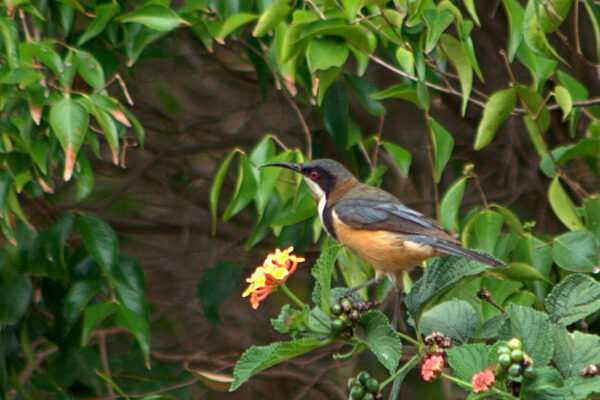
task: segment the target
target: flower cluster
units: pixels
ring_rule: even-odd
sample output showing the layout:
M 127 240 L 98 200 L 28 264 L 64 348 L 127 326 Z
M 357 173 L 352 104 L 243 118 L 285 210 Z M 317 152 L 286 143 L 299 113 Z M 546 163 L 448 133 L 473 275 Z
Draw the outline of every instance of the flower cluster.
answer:
M 440 375 L 444 366 L 444 359 L 443 355 L 438 354 L 434 354 L 425 359 L 422 365 L 421 370 L 421 374 L 424 380 L 428 382 L 433 381 L 436 377 Z
M 473 386 L 473 391 L 475 394 L 482 393 L 488 391 L 490 387 L 492 387 L 495 382 L 495 378 L 494 374 L 490 368 L 489 368 L 484 371 L 474 374 L 471 381 L 471 385 Z
M 261 266 L 260 265 L 246 281 L 250 284 L 242 296 L 246 297 L 250 295 L 250 301 L 253 309 L 257 309 L 260 302 L 264 300 L 272 291 L 285 282 L 288 276 L 292 274 L 300 262 L 304 262 L 305 259 L 291 254 L 293 247 L 291 247 L 286 250 L 282 251 L 277 248 L 275 253 L 269 254 Z

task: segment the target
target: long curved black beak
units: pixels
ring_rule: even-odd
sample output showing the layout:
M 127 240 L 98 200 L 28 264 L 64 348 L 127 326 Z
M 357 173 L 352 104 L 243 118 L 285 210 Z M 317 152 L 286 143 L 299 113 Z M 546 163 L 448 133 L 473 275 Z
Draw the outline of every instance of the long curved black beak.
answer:
M 277 162 L 275 163 L 271 163 L 263 165 L 259 168 L 270 167 L 279 167 L 286 168 L 292 170 L 296 172 L 301 172 L 300 164 L 293 163 Z

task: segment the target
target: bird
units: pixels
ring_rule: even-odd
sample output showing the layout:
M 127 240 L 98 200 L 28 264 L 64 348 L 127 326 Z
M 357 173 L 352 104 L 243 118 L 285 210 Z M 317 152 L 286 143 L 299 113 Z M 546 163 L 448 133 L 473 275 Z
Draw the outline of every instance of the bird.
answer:
M 279 167 L 289 169 L 300 174 L 316 200 L 319 216 L 323 226 L 327 233 L 370 265 L 375 271 L 376 277 L 350 290 L 354 291 L 375 284 L 387 276 L 392 280 L 399 294 L 402 290 L 402 271 L 409 271 L 429 258 L 451 255 L 458 256 L 473 260 L 495 267 L 508 267 L 504 263 L 490 256 L 464 248 L 459 241 L 446 232 L 438 222 L 408 207 L 392 194 L 380 188 L 362 183 L 340 163 L 331 159 L 317 159 L 301 163 L 274 162 L 261 167 Z

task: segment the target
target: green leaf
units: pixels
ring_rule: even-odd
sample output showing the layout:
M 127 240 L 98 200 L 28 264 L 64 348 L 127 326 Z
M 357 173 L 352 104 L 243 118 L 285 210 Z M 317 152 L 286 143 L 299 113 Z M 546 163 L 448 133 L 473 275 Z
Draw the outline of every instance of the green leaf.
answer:
M 449 35 L 445 34 L 441 36 L 441 42 L 442 48 L 454 66 L 457 72 L 461 86 L 462 98 L 461 115 L 464 117 L 466 110 L 472 87 L 473 79 L 473 70 L 471 62 L 460 41 Z
M 555 214 L 562 223 L 569 229 L 573 231 L 585 230 L 585 227 L 582 222 L 579 214 L 574 204 L 569 196 L 560 183 L 558 175 L 553 180 L 549 187 L 548 193 L 548 197 L 550 205 Z
M 115 316 L 115 324 L 129 331 L 135 338 L 139 346 L 145 361 L 147 367 L 150 368 L 150 348 L 151 344 L 150 339 L 150 327 L 148 319 L 129 309 L 122 306 L 118 306 Z
M 591 365 L 600 363 L 600 336 L 588 334 L 577 331 L 571 333 L 565 328 L 556 328 L 555 330 L 555 334 L 554 338 L 556 343 L 553 358 L 559 371 L 565 379 L 575 376 L 579 376 L 582 369 Z
M 438 331 L 451 338 L 453 342 L 466 343 L 474 331 L 479 321 L 479 318 L 474 308 L 467 302 L 463 300 L 455 299 L 439 304 L 423 313 L 419 323 L 421 335 L 428 335 L 434 331 Z
M 318 70 L 326 70 L 335 67 L 340 67 L 344 65 L 349 54 L 349 50 L 345 41 L 332 37 L 319 38 L 315 37 L 310 40 L 307 49 L 307 61 L 309 69 L 313 73 Z
M 64 98 L 53 106 L 50 112 L 49 121 L 53 131 L 60 143 L 65 153 L 65 169 L 63 177 L 66 182 L 72 177 L 75 158 L 84 140 L 88 126 L 89 118 L 87 110 L 79 103 L 68 98 Z
M 105 85 L 105 79 L 102 65 L 90 53 L 82 51 L 74 51 L 74 55 L 77 63 L 77 71 L 84 81 L 97 91 L 103 89 Z
M 318 347 L 328 344 L 328 340 L 325 341 L 314 338 L 301 338 L 286 342 L 274 342 L 267 346 L 253 346 L 246 350 L 237 363 L 234 370 L 234 380 L 229 391 L 234 391 L 252 376 L 265 369 L 289 359 L 307 352 Z
M 67 324 L 70 326 L 76 321 L 83 312 L 87 304 L 93 297 L 96 294 L 103 288 L 103 282 L 100 280 L 83 280 L 75 282 L 70 286 L 65 299 L 64 309 L 64 313 Z
M 259 16 L 255 14 L 247 13 L 240 13 L 238 14 L 234 14 L 227 18 L 223 24 L 216 39 L 222 43 L 231 33 L 235 31 L 239 28 L 259 18 Z
M 47 41 L 41 41 L 37 42 L 28 42 L 29 46 L 35 56 L 44 64 L 50 68 L 55 75 L 59 76 L 62 74 L 64 66 L 62 60 L 54 48 L 54 43 Z
M 600 309 L 600 283 L 589 277 L 583 274 L 573 274 L 568 276 L 561 282 L 555 286 L 545 300 L 545 305 L 552 321 L 566 326 L 584 318 Z
M 427 26 L 427 35 L 425 49 L 425 53 L 430 53 L 436 46 L 441 35 L 454 19 L 454 14 L 448 10 L 434 8 L 425 10 L 423 16 L 424 16 L 424 20 Z
M 2 40 L 6 53 L 8 64 L 11 69 L 15 69 L 19 67 L 18 40 L 19 41 L 17 24 L 13 18 L 2 16 L 0 19 L 0 33 Z
M 77 183 L 77 189 L 76 198 L 78 201 L 86 198 L 93 192 L 94 186 L 94 177 L 93 170 L 87 158 L 83 153 L 79 153 L 77 157 L 78 170 L 75 174 L 75 179 Z
M 565 62 L 547 40 L 542 20 L 539 16 L 540 14 L 540 7 L 544 13 L 542 3 L 535 0 L 529 0 L 524 15 L 524 25 L 523 29 L 524 35 L 524 40 L 528 47 L 537 55 L 550 59 L 556 59 L 566 64 Z
M 113 164 L 119 166 L 119 137 L 116 124 L 110 114 L 106 111 L 98 107 L 92 107 L 91 113 L 94 117 L 98 123 L 104 134 L 106 140 L 108 144 L 111 151 L 112 159 Z
M 517 215 L 507 208 L 497 204 L 490 204 L 490 209 L 495 210 L 504 217 L 504 221 L 511 229 L 511 230 L 520 235 L 524 235 L 525 231 L 522 223 Z
M 490 266 L 475 261 L 460 257 L 452 256 L 435 259 L 427 268 L 421 279 L 414 284 L 406 299 L 407 308 L 414 320 L 419 321 L 419 315 L 428 302 L 452 287 L 457 282 L 466 277 L 477 275 L 491 268 Z
M 372 43 L 372 41 L 362 27 L 355 25 L 348 25 L 347 21 L 340 19 L 329 19 L 327 20 L 320 20 L 307 24 L 301 33 L 300 38 L 305 39 L 311 38 L 317 36 L 327 36 L 327 35 L 343 37 L 351 45 L 360 50 L 368 53 L 372 53 L 375 47 Z
M 468 12 L 475 23 L 478 27 L 481 26 L 477 13 L 474 0 L 463 0 L 463 3 Z
M 413 53 L 409 50 L 402 47 L 398 47 L 395 54 L 397 60 L 402 70 L 412 76 L 416 75 L 415 74 L 414 65 L 414 57 Z
M 244 209 L 254 198 L 257 188 L 257 184 L 256 177 L 253 171 L 254 169 L 250 163 L 245 153 L 240 152 L 237 181 L 234 193 L 228 207 L 223 215 L 223 219 L 226 221 Z
M 370 80 L 356 76 L 356 75 L 346 73 L 344 75 L 346 80 L 356 95 L 362 106 L 371 114 L 377 116 L 382 116 L 387 114 L 385 106 L 380 102 L 372 98 L 372 95 L 377 92 L 377 88 Z
M 80 214 L 77 223 L 77 231 L 81 236 L 82 242 L 87 250 L 101 267 L 110 280 L 112 275 L 117 256 L 118 248 L 117 236 L 110 226 L 104 220 L 90 215 Z
M 474 374 L 484 371 L 488 365 L 488 347 L 484 344 L 478 343 L 476 344 L 466 344 L 446 350 L 449 365 L 452 367 L 458 377 L 463 380 L 470 382 Z
M 570 271 L 587 272 L 596 272 L 598 268 L 598 244 L 593 234 L 586 231 L 578 231 L 564 234 L 556 238 L 553 243 L 552 251 L 554 260 L 560 267 Z
M 531 357 L 536 367 L 542 367 L 548 364 L 552 357 L 554 351 L 553 332 L 552 325 L 547 314 L 541 312 L 528 307 L 524 307 L 513 304 L 509 304 L 506 310 L 507 319 L 500 328 L 500 339 L 509 340 L 516 337 L 521 340 L 523 347 L 523 351 Z
M 590 377 L 583 377 L 579 376 L 570 378 L 567 382 L 571 389 L 571 395 L 573 399 L 582 400 L 589 399 L 593 399 L 592 395 L 600 393 L 600 376 Z
M 337 244 L 331 244 L 322 250 L 321 254 L 311 271 L 312 276 L 315 278 L 315 284 L 312 295 L 313 302 L 324 312 L 328 315 L 330 314 L 330 301 L 331 279 L 336 259 L 341 246 Z
M 118 306 L 112 302 L 106 302 L 93 305 L 86 308 L 84 312 L 83 325 L 81 336 L 81 345 L 86 346 L 94 332 L 103 321 L 117 312 Z
M 551 153 L 545 154 L 540 162 L 540 169 L 550 178 L 554 177 L 556 173 L 556 164 L 563 165 L 574 158 L 579 157 L 596 157 L 600 149 L 600 139 L 596 138 L 584 138 L 574 144 L 571 144 L 554 148 Z
M 115 298 L 121 306 L 147 319 L 148 313 L 147 305 L 144 294 L 145 284 L 144 274 L 140 265 L 135 258 L 122 254 L 120 254 L 114 268 L 112 276 L 112 280 L 114 288 Z
M 393 143 L 385 141 L 382 141 L 381 144 L 386 151 L 392 158 L 395 162 L 400 171 L 405 178 L 408 177 L 409 169 L 412 159 L 411 153 L 399 146 Z
M 442 226 L 448 231 L 458 231 L 458 216 L 468 177 L 462 177 L 449 187 L 443 196 L 440 205 L 440 221 Z
M 343 151 L 348 149 L 348 143 L 350 123 L 349 106 L 346 88 L 342 81 L 335 81 L 329 88 L 325 97 L 321 108 L 323 123 L 325 129 L 333 139 L 336 147 Z
M 490 254 L 494 254 L 495 249 L 504 221 L 504 217 L 500 214 L 496 212 L 488 210 L 483 210 L 470 220 L 463 233 L 463 239 L 467 247 L 472 248 L 478 248 Z
M 439 183 L 440 179 L 445 167 L 451 156 L 454 144 L 454 139 L 450 133 L 445 128 L 432 118 L 430 116 L 427 121 L 429 128 L 433 147 L 434 159 L 434 172 L 435 182 Z
M 229 261 L 220 261 L 203 274 L 198 284 L 197 294 L 205 316 L 212 324 L 220 324 L 218 312 L 219 307 L 237 288 L 241 279 L 241 274 L 242 268 L 237 263 Z
M 564 386 L 564 382 L 558 371 L 550 366 L 539 368 L 536 366 L 534 367 L 535 373 L 534 379 L 523 378 L 520 398 L 526 399 L 555 400 L 571 398 L 569 395 L 569 388 Z
M 264 11 L 260 17 L 252 33 L 254 37 L 262 37 L 274 28 L 292 11 L 295 6 L 295 0 L 277 0 Z
M 299 310 L 291 308 L 290 304 L 285 304 L 282 308 L 280 313 L 277 318 L 271 319 L 271 323 L 274 329 L 279 332 L 284 334 L 288 334 L 295 338 L 300 333 L 306 333 L 306 325 L 311 311 L 307 306 L 304 310 Z
M 499 269 L 498 268 L 497 272 L 504 276 L 505 276 L 514 280 L 533 280 L 545 282 L 550 284 L 552 283 L 547 276 L 544 275 L 532 266 L 528 264 L 524 263 L 517 262 L 513 262 L 509 264 L 509 268 Z
M 538 4 L 538 14 L 539 22 L 545 32 L 550 33 L 556 30 L 562 23 L 569 12 L 573 3 L 573 0 L 550 0 Z
M 583 2 L 590 21 L 592 25 L 594 33 L 596 45 L 596 52 L 597 56 L 600 55 L 600 24 L 597 13 L 592 0 L 587 0 Z
M 474 147 L 475 150 L 479 150 L 488 145 L 493 139 L 500 125 L 506 120 L 513 110 L 516 105 L 517 98 L 516 91 L 512 88 L 496 92 L 490 96 L 486 103 L 481 120 L 478 127 Z
M 565 121 L 571 112 L 572 108 L 572 99 L 570 94 L 568 90 L 563 86 L 557 85 L 554 90 L 554 96 L 563 113 L 563 117 L 562 120 Z
M 92 22 L 88 24 L 84 31 L 79 38 L 77 42 L 78 46 L 81 46 L 104 31 L 106 26 L 114 17 L 120 13 L 120 7 L 118 3 L 114 2 L 110 2 L 102 4 L 96 6 L 95 17 Z
M 587 230 L 593 233 L 598 241 L 600 238 L 600 198 L 595 198 L 589 197 L 584 200 L 584 214 L 586 226 Z
M 402 356 L 402 344 L 400 339 L 390 324 L 386 316 L 381 311 L 371 310 L 361 314 L 358 323 L 364 328 L 364 342 L 375 355 L 381 364 L 392 374 L 396 371 L 400 360 Z
M 128 23 L 138 23 L 156 31 L 165 32 L 172 30 L 182 24 L 188 24 L 185 20 L 181 19 L 175 11 L 166 6 L 154 3 L 146 5 L 117 19 L 121 22 Z
M 529 71 L 533 80 L 532 89 L 539 91 L 548 79 L 556 70 L 558 61 L 541 57 L 537 55 L 525 45 L 519 47 L 517 53 L 517 57 L 519 60 Z
M 2 269 L 0 269 L 0 324 L 12 325 L 17 323 L 25 314 L 30 304 L 33 287 L 31 277 L 22 275 L 13 268 L 3 256 L 2 265 Z
M 346 15 L 350 20 L 351 22 L 355 18 L 358 11 L 361 7 L 362 5 L 362 1 L 360 0 L 342 0 L 341 2 L 344 8 Z M 385 9 L 384 13 L 389 10 Z
M 372 94 L 371 97 L 376 100 L 380 100 L 390 98 L 397 98 L 407 100 L 420 107 L 422 106 L 418 98 L 416 90 L 411 86 L 407 84 L 399 84 L 391 87 L 382 91 Z

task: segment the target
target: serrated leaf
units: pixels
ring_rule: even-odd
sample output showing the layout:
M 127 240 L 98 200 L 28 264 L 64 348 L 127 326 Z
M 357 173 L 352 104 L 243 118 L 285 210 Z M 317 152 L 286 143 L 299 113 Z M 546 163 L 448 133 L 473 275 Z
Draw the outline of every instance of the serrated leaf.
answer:
M 198 283 L 197 294 L 205 316 L 212 324 L 220 324 L 221 322 L 218 313 L 219 306 L 232 294 L 234 293 L 238 286 L 241 279 L 241 274 L 242 268 L 236 263 L 229 261 L 220 261 L 203 274 Z
M 491 267 L 476 261 L 454 256 L 449 256 L 442 258 L 438 258 L 431 263 L 427 268 L 422 278 L 413 286 L 406 299 L 406 304 L 408 310 L 415 320 L 419 320 L 418 316 L 429 301 L 446 291 L 463 278 L 479 274 L 491 268 Z
M 451 186 L 447 190 L 443 196 L 440 205 L 440 221 L 442 226 L 448 231 L 458 231 L 458 215 L 468 177 L 462 177 Z
M 228 17 L 223 24 L 216 39 L 222 43 L 231 33 L 235 31 L 239 28 L 259 18 L 259 15 L 248 13 L 237 13 L 239 14 L 234 14 Z
M 552 357 L 554 349 L 553 334 L 552 324 L 547 314 L 540 312 L 529 307 L 525 307 L 513 304 L 509 304 L 506 310 L 508 318 L 501 327 L 499 337 L 504 340 L 509 340 L 516 337 L 521 340 L 523 347 L 523 351 L 531 357 L 536 367 L 542 367 L 548 364 Z
M 101 219 L 90 215 L 80 214 L 77 223 L 77 231 L 81 236 L 82 242 L 87 250 L 101 267 L 107 276 L 111 279 L 118 251 L 118 245 L 117 236 L 108 223 Z
M 172 9 L 160 4 L 155 3 L 153 4 L 149 4 L 123 16 L 118 18 L 119 22 L 132 23 L 138 23 L 156 31 L 165 32 L 172 30 L 182 24 L 188 24 L 185 20 L 181 19 L 177 13 Z
M 536 400 L 561 400 L 569 398 L 569 387 L 564 386 L 564 381 L 559 373 L 556 369 L 549 366 L 542 367 L 540 368 L 536 366 L 535 369 L 535 376 L 531 378 L 524 377 L 522 381 L 520 398 Z
M 239 163 L 238 167 L 237 180 L 233 195 L 228 207 L 223 215 L 223 219 L 226 221 L 244 209 L 254 198 L 257 188 L 257 184 L 256 177 L 254 173 L 254 168 L 250 163 L 245 153 L 240 151 Z
M 66 98 L 53 105 L 51 109 L 49 119 L 52 129 L 65 153 L 65 168 L 63 177 L 66 182 L 71 178 L 73 171 L 75 159 L 80 148 L 85 138 L 88 126 L 89 118 L 87 110 L 79 103 L 68 98 Z
M 600 394 L 600 376 L 590 377 L 583 377 L 579 376 L 570 378 L 567 382 L 571 390 L 572 399 L 579 400 L 593 399 L 594 398 L 589 396 L 595 394 Z
M 464 118 L 473 83 L 473 70 L 471 62 L 460 41 L 449 35 L 443 34 L 440 40 L 442 48 L 454 66 L 458 74 L 460 84 L 461 84 L 462 99 L 461 114 Z
M 573 274 L 568 276 L 556 286 L 552 290 L 545 300 L 545 305 L 552 321 L 564 325 L 569 325 L 599 310 L 600 308 L 600 283 L 589 277 L 583 274 Z
M 565 379 L 570 377 L 579 376 L 582 369 L 591 365 L 600 363 L 600 337 L 596 335 L 588 334 L 577 331 L 571 333 L 565 328 L 557 328 L 555 330 L 555 340 L 554 361 L 559 371 Z
M 312 295 L 313 302 L 324 312 L 328 315 L 330 314 L 330 301 L 331 279 L 336 259 L 341 246 L 337 244 L 331 244 L 323 249 L 320 256 L 311 271 L 312 276 L 315 278 L 315 284 Z
M 451 156 L 454 144 L 454 138 L 445 128 L 432 118 L 431 117 L 427 119 L 433 147 L 434 165 L 434 174 L 435 182 L 439 183 L 440 180 L 445 167 Z
M 435 331 L 441 332 L 452 339 L 453 342 L 466 343 L 471 336 L 479 321 L 478 315 L 474 308 L 467 302 L 463 300 L 453 299 L 453 300 L 439 304 L 423 313 L 419 323 L 421 335 L 428 335 Z
M 392 158 L 395 162 L 400 171 L 404 177 L 408 177 L 409 169 L 412 160 L 412 156 L 410 152 L 399 146 L 393 143 L 385 141 L 382 141 L 381 144 L 386 151 Z
M 103 4 L 97 5 L 95 12 L 95 17 L 91 23 L 86 28 L 77 41 L 78 46 L 80 46 L 103 32 L 106 26 L 114 17 L 120 13 L 120 5 L 116 2 L 109 2 Z
M 475 344 L 467 344 L 446 350 L 446 353 L 448 357 L 448 362 L 458 377 L 465 381 L 470 382 L 473 375 L 486 369 L 488 365 L 488 347 L 484 344 L 479 343 Z
M 553 180 L 548 189 L 548 198 L 550 205 L 558 219 L 568 228 L 573 231 L 581 230 L 585 230 L 585 226 L 583 224 L 576 208 L 570 197 L 560 183 L 558 175 Z
M 379 311 L 372 310 L 361 314 L 358 322 L 363 328 L 365 332 L 364 342 L 375 355 L 381 364 L 392 374 L 396 371 L 400 360 L 402 356 L 402 344 L 400 339 L 392 328 L 386 316 Z
M 598 268 L 598 244 L 593 234 L 586 231 L 578 231 L 564 234 L 554 239 L 552 250 L 554 260 L 560 267 L 571 271 L 586 272 L 595 272 Z
M 474 150 L 479 150 L 488 145 L 493 139 L 500 125 L 506 120 L 513 110 L 516 105 L 517 98 L 516 91 L 512 88 L 493 93 L 487 101 L 484 109 L 482 118 L 479 124 L 474 145 Z
M 253 346 L 246 350 L 237 363 L 234 370 L 234 380 L 229 391 L 234 391 L 252 376 L 263 370 L 293 357 L 300 355 L 318 347 L 328 344 L 329 340 L 321 340 L 314 338 L 301 338 L 286 342 L 274 342 L 267 346 Z
M 326 70 L 335 67 L 340 67 L 344 65 L 348 57 L 349 53 L 348 46 L 345 41 L 337 38 L 327 37 L 321 38 L 315 37 L 309 41 L 307 49 L 307 61 L 310 71 L 314 73 L 318 70 Z

